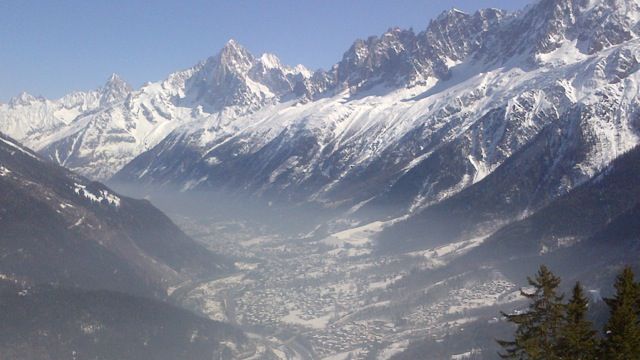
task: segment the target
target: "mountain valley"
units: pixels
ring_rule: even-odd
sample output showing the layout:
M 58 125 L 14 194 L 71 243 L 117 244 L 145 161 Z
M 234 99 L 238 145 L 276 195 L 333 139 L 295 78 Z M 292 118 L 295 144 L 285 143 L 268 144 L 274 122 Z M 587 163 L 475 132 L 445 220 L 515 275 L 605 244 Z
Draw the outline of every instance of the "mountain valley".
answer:
M 430 21 L 422 32 L 392 27 L 381 35 L 357 40 L 329 70 L 284 65 L 274 54 L 253 55 L 235 40 L 229 40 L 219 52 L 189 68 L 134 89 L 115 73 L 97 90 L 75 92 L 54 100 L 23 93 L 0 105 L 0 322 L 0 351 L 11 359 L 176 359 L 415 359 L 495 359 L 499 346 L 494 339 L 508 337 L 512 329 L 499 312 L 521 312 L 527 300 L 518 292 L 541 264 L 547 264 L 568 284 L 579 280 L 588 295 L 596 326 L 601 329 L 613 278 L 624 264 L 640 271 L 640 4 L 635 0 L 538 0 L 516 13 L 490 8 L 467 13 L 453 8 Z

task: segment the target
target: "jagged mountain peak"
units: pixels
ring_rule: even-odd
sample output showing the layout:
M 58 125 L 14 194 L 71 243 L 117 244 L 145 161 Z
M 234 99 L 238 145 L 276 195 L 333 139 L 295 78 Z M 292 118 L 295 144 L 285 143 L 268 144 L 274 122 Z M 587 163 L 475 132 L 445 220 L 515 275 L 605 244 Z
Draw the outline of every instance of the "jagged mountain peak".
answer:
M 466 12 L 462 10 L 452 7 L 451 9 L 443 11 L 443 12 L 438 15 L 435 19 L 435 21 L 445 21 L 457 18 L 458 17 L 463 17 L 468 16 L 470 15 Z
M 133 88 L 117 74 L 113 73 L 108 79 L 104 86 L 99 90 L 100 94 L 100 106 L 106 106 L 112 103 L 123 100 L 133 91 Z
M 40 97 L 37 97 L 25 91 L 23 91 L 18 95 L 14 97 L 11 98 L 8 103 L 10 107 L 23 106 L 27 106 L 35 102 L 42 100 Z
M 435 57 L 439 59 L 442 67 L 450 60 L 456 62 L 462 61 L 478 49 L 484 44 L 486 36 L 490 35 L 502 25 L 509 16 L 506 11 L 492 8 L 478 10 L 472 14 L 456 10 L 450 10 L 443 13 L 435 20 L 431 21 L 425 31 L 418 35 L 421 57 Z
M 437 17 L 429 22 L 426 31 L 435 31 L 439 28 L 450 26 L 467 26 L 470 20 L 481 21 L 496 21 L 510 14 L 507 11 L 495 8 L 486 8 L 480 9 L 472 13 L 470 13 L 454 8 L 443 12 Z
M 211 57 L 204 62 L 196 66 L 185 82 L 184 89 L 185 96 L 180 100 L 191 105 L 202 105 L 206 113 L 212 113 L 235 107 L 233 112 L 237 114 L 244 114 L 249 113 L 277 100 L 281 96 L 291 94 L 296 84 L 310 77 L 310 73 L 306 68 L 285 66 L 276 55 L 267 52 L 256 58 L 243 46 L 231 38 L 217 55 Z
M 229 39 L 220 51 L 215 58 L 219 65 L 233 71 L 236 71 L 240 73 L 246 73 L 251 67 L 254 61 L 254 57 L 248 50 L 233 39 Z
M 508 17 L 506 11 L 495 9 L 483 9 L 471 15 L 455 8 L 442 13 L 435 19 L 431 21 L 425 31 L 415 34 L 412 29 L 391 28 L 379 37 L 375 36 L 355 41 L 334 69 L 336 81 L 340 87 L 347 87 L 352 91 L 370 87 L 382 82 L 388 85 L 396 86 L 401 85 L 410 86 L 435 82 L 447 79 L 450 75 L 450 68 L 457 63 L 463 61 L 483 45 L 488 34 L 492 34 Z
M 112 73 L 108 78 L 106 82 L 105 83 L 105 87 L 110 87 L 115 86 L 126 85 L 128 86 L 127 82 L 118 74 L 116 73 Z
M 223 49 L 243 49 L 245 48 L 234 39 L 233 38 L 229 38 L 223 47 Z
M 259 57 L 258 62 L 261 63 L 264 68 L 267 69 L 282 68 L 282 65 L 280 60 L 275 54 L 269 53 L 264 53 Z
M 399 46 L 410 44 L 416 34 L 410 29 L 403 29 L 399 27 L 392 27 L 379 36 L 371 36 L 366 39 L 359 39 L 355 40 L 351 47 L 347 50 L 343 56 L 343 60 L 359 62 L 364 61 L 369 54 L 378 55 L 395 45 L 401 45 Z M 399 48 L 393 49 L 397 51 L 403 50 Z
M 349 88 L 352 92 L 362 88 L 367 88 L 375 85 L 380 82 L 392 83 L 396 82 L 397 78 L 403 77 L 405 72 L 411 68 L 411 53 L 415 46 L 415 33 L 411 30 L 404 30 L 396 27 L 389 29 L 379 37 L 373 36 L 366 39 L 357 39 L 344 54 L 341 61 L 333 68 L 337 84 L 341 88 Z
M 314 72 L 302 64 L 298 64 L 293 68 L 295 72 L 301 74 L 304 78 L 308 78 L 312 77 Z
M 521 16 L 500 31 L 496 38 L 503 45 L 493 46 L 486 46 L 489 51 L 502 54 L 502 58 L 507 58 L 520 54 L 524 54 L 534 57 L 540 54 L 548 54 L 558 49 L 568 41 L 575 42 L 576 49 L 585 54 L 593 54 L 606 48 L 622 43 L 638 36 L 640 16 L 640 4 L 634 0 L 540 0 L 527 8 Z M 517 38 L 513 39 L 514 33 Z
M 309 79 L 313 73 L 303 65 L 299 64 L 293 67 L 283 64 L 281 60 L 274 54 L 270 53 L 265 53 L 256 59 L 250 73 L 251 78 L 267 86 L 276 93 L 282 95 L 291 91 L 296 83 Z
M 385 56 L 385 52 L 392 50 L 397 52 L 403 50 L 403 44 L 399 43 L 401 30 L 398 28 L 393 28 L 388 30 L 379 37 L 373 36 L 366 39 L 359 39 L 355 40 L 351 47 L 344 53 L 342 60 L 339 64 L 340 70 L 338 73 L 338 78 L 340 81 L 345 80 L 348 74 L 347 70 L 352 67 L 376 65 L 374 63 L 381 57 Z

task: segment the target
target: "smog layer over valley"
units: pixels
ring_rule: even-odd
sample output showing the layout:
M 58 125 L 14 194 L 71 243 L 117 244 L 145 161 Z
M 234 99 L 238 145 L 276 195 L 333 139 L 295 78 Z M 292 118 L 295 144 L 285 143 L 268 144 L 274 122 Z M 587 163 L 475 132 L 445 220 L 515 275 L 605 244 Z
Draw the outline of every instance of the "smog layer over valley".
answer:
M 154 10 L 139 4 L 7 4 L 3 38 L 14 40 L 2 56 L 3 95 L 21 86 L 54 93 L 94 75 L 99 64 L 112 63 L 138 78 L 204 46 L 207 31 L 230 39 L 211 55 L 182 70 L 163 73 L 161 80 L 132 85 L 114 72 L 101 87 L 46 97 L 23 92 L 0 103 L 0 360 L 115 359 L 328 359 L 640 359 L 640 284 L 633 277 L 640 269 L 640 2 L 636 0 L 555 0 L 515 1 L 502 10 L 500 1 L 452 1 L 464 10 L 415 0 L 405 2 L 293 3 L 276 0 L 270 5 L 160 1 Z M 314 46 L 283 46 L 287 58 L 313 58 L 321 63 L 337 43 L 350 43 L 326 70 L 288 64 L 270 52 L 254 54 L 249 48 L 292 41 L 316 39 Z M 380 34 L 356 40 L 339 32 L 342 25 L 358 31 L 393 25 L 391 19 L 415 19 L 417 9 L 428 9 L 419 27 L 392 27 Z M 99 47 L 84 35 L 110 34 Z M 71 10 L 77 15 L 66 24 L 55 19 Z M 39 75 L 42 67 L 61 67 L 49 77 Z M 150 32 L 147 25 L 158 27 L 157 17 L 164 19 L 166 29 Z M 172 38 L 176 51 L 157 52 Z M 62 40 L 76 51 L 55 50 Z M 133 40 L 137 51 L 118 51 Z M 43 46 L 49 30 L 56 41 Z M 244 47 L 233 32 L 253 45 Z M 135 28 L 139 38 L 125 36 Z

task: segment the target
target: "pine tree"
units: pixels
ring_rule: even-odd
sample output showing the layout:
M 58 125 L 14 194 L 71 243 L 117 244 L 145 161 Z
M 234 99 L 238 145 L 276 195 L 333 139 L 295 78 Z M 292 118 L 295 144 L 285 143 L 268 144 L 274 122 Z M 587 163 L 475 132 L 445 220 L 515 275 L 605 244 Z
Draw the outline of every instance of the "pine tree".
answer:
M 617 278 L 614 286 L 616 291 L 615 297 L 605 300 L 610 309 L 610 317 L 605 327 L 605 338 L 602 349 L 602 358 L 609 360 L 627 360 L 640 359 L 640 326 L 638 316 L 638 301 L 639 295 L 638 286 L 634 281 L 634 275 L 630 267 L 626 267 L 623 271 Z
M 505 352 L 499 354 L 501 358 L 510 359 L 550 360 L 561 359 L 558 350 L 558 332 L 562 321 L 563 313 L 562 296 L 557 294 L 557 289 L 560 283 L 560 278 L 556 277 L 546 266 L 542 265 L 534 279 L 528 278 L 528 282 L 535 290 L 532 294 L 521 290 L 521 294 L 530 300 L 530 304 L 526 312 L 517 314 L 503 314 L 509 321 L 517 325 L 514 341 L 505 341 L 499 340 L 498 343 L 504 348 Z
M 565 308 L 566 309 L 563 323 L 560 332 L 560 336 L 558 350 L 559 354 L 562 359 L 580 360 L 589 360 L 596 359 L 597 355 L 597 338 L 591 322 L 587 320 L 588 302 L 585 296 L 581 285 L 578 281 L 573 288 L 572 296 Z

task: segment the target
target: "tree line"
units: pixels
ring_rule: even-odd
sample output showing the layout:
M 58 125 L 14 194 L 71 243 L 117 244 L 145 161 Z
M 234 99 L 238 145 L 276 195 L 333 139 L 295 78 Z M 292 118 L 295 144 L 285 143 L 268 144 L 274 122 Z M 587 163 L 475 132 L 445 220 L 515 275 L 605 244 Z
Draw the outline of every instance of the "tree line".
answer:
M 560 278 L 554 275 L 544 264 L 539 269 L 534 278 L 528 277 L 528 283 L 534 290 L 529 292 L 521 289 L 521 294 L 530 301 L 526 310 L 511 314 L 501 313 L 507 320 L 517 326 L 513 340 L 498 340 L 499 345 L 504 349 L 499 354 L 503 359 L 540 360 L 640 360 L 640 284 L 635 281 L 633 270 L 626 266 L 617 277 L 614 284 L 615 292 L 614 297 L 604 299 L 611 312 L 601 335 L 596 331 L 592 322 L 588 320 L 589 302 L 580 283 L 576 283 L 572 290 L 571 297 L 565 304 L 563 294 L 559 293 Z

